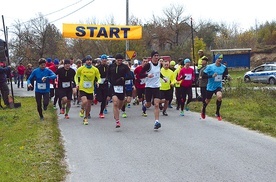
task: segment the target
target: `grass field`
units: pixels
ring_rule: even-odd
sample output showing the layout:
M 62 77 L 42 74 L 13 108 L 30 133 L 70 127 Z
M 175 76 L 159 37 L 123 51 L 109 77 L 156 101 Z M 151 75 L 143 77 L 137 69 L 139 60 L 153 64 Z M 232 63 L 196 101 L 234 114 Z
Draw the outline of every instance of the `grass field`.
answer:
M 8 109 L 0 111 L 0 168 L 0 181 L 3 182 L 32 181 L 62 181 L 66 173 L 66 167 L 63 161 L 64 159 L 64 151 L 62 143 L 61 145 L 60 133 L 57 122 L 57 116 L 55 111 L 50 109 L 45 112 L 45 121 L 41 122 L 38 115 L 34 98 L 17 98 L 22 105 L 22 107 L 15 109 Z

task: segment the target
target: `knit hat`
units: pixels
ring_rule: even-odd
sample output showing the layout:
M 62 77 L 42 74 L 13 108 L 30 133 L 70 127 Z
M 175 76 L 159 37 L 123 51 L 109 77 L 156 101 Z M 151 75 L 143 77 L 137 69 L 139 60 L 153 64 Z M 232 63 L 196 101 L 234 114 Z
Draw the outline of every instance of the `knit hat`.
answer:
M 124 59 L 123 55 L 119 53 L 117 53 L 115 57 L 116 61 L 118 59 Z
M 102 54 L 100 58 L 102 59 L 100 60 L 107 59 L 107 55 L 106 54 L 103 54 L 103 56 Z
M 85 59 L 88 60 L 92 60 L 92 56 L 91 55 L 87 55 Z
M 173 60 L 171 61 L 170 62 L 170 66 L 175 66 L 176 62 Z
M 184 61 L 184 64 L 192 62 L 189 60 L 191 59 L 186 58 Z
M 206 56 L 204 56 L 200 59 L 205 60 L 208 62 L 208 57 Z
M 151 57 L 152 57 L 156 54 L 160 54 L 156 51 L 152 51 L 151 53 Z
M 64 59 L 64 64 L 70 64 L 70 60 L 66 59 L 65 61 Z
M 52 60 L 51 58 L 47 58 L 47 62 L 49 63 L 53 61 Z
M 54 60 L 54 64 L 57 65 L 59 64 L 59 60 L 57 58 Z
M 219 59 L 219 58 L 223 59 L 223 54 L 218 53 L 218 54 L 215 55 L 215 60 Z

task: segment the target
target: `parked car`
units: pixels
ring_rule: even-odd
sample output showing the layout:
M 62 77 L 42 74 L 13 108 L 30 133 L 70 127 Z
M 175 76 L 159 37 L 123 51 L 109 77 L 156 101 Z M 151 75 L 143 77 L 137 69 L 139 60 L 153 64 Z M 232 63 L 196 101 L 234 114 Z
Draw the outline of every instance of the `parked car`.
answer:
M 247 82 L 252 82 L 265 83 L 273 85 L 276 83 L 276 63 L 267 63 L 259 66 L 250 71 L 246 72 L 244 75 L 244 81 Z

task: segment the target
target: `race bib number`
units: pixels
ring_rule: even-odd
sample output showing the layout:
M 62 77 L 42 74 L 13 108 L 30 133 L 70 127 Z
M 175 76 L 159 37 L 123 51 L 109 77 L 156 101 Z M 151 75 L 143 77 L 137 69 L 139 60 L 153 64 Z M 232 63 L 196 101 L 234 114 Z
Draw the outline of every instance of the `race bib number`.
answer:
M 107 78 L 101 78 L 100 84 L 103 84 L 106 79 Z
M 51 89 L 55 87 L 54 86 L 53 84 L 50 84 L 50 87 Z
M 46 89 L 46 83 L 37 83 L 38 90 L 39 89 L 43 90 Z
M 114 92 L 117 93 L 123 93 L 123 86 L 114 86 Z
M 222 75 L 216 75 L 218 76 L 214 77 L 214 81 L 217 82 L 223 81 L 222 80 Z
M 192 74 L 185 74 L 185 80 L 192 80 Z
M 92 88 L 92 83 L 89 81 L 84 81 L 83 86 L 85 88 Z
M 66 88 L 70 87 L 70 82 L 62 82 L 62 88 Z
M 131 84 L 131 80 L 125 80 L 125 85 L 130 85 Z

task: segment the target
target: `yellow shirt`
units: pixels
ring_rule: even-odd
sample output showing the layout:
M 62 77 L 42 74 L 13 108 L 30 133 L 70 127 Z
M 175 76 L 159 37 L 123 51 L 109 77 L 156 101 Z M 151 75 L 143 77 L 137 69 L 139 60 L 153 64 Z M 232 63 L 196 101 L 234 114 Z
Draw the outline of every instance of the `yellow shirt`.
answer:
M 180 87 L 181 81 L 177 81 L 177 78 L 180 71 L 182 67 L 181 68 L 180 64 L 174 72 L 175 88 L 176 87 Z
M 163 68 L 161 68 L 161 74 L 164 76 L 167 81 L 166 83 L 163 79 L 160 79 L 161 84 L 160 89 L 161 90 L 169 90 L 171 88 L 171 84 L 174 84 L 174 72 L 172 70 L 168 69 L 167 70 Z
M 98 69 L 94 66 L 91 67 L 93 68 L 87 68 L 86 66 L 82 66 L 77 69 L 77 74 L 76 74 L 80 81 L 78 82 L 76 82 L 78 86 L 79 84 L 79 90 L 83 91 L 90 94 L 94 92 L 94 83 L 96 77 L 97 79 L 99 84 L 101 77 Z

